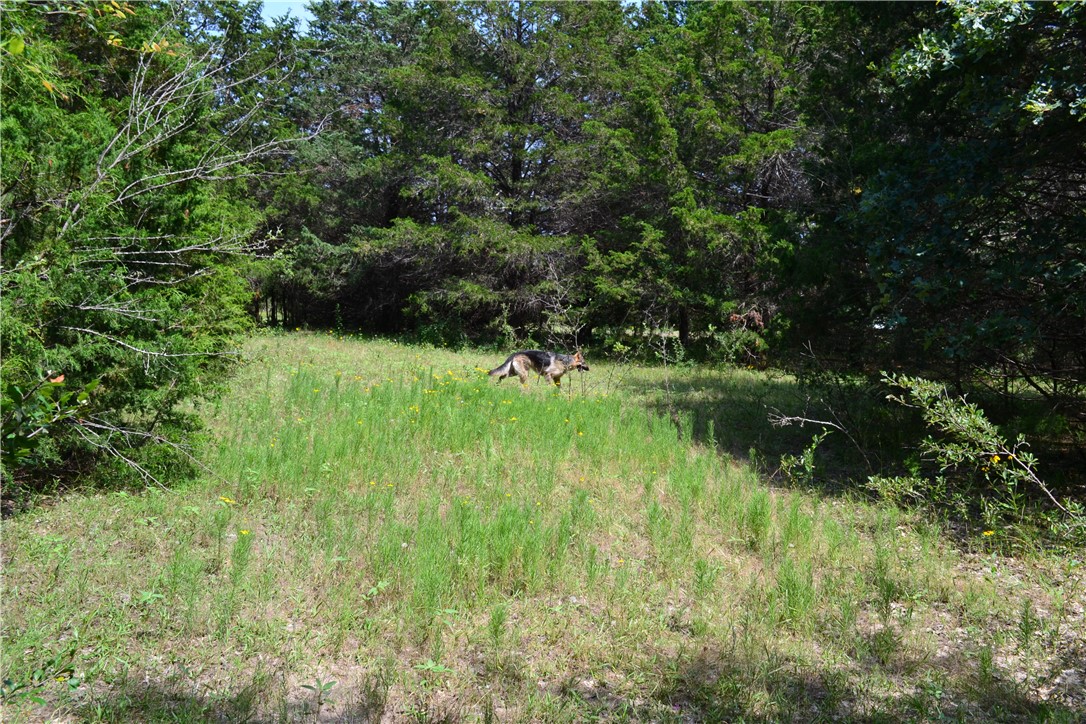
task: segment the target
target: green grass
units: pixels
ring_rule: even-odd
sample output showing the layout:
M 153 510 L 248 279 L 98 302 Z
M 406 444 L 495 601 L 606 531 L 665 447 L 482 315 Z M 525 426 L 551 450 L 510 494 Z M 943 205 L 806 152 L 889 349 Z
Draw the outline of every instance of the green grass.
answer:
M 1072 721 L 1086 714 L 1086 701 L 1059 678 L 1084 651 L 1082 567 L 1042 558 L 1019 560 L 954 548 L 938 527 L 848 496 L 772 488 L 738 450 L 763 434 L 766 402 L 786 393 L 787 381 L 750 371 L 667 372 L 682 392 L 662 390 L 663 371 L 594 365 L 591 374 L 567 376 L 563 390 L 495 383 L 482 373 L 502 357 L 310 334 L 258 337 L 229 393 L 206 412 L 211 428 L 203 478 L 177 490 L 74 494 L 50 500 L 4 523 L 3 678 L 29 686 L 8 696 L 3 720 L 176 721 L 438 720 L 581 721 L 592 718 L 671 721 L 709 720 L 960 719 Z M 690 405 L 713 406 L 712 426 L 662 413 L 678 394 Z

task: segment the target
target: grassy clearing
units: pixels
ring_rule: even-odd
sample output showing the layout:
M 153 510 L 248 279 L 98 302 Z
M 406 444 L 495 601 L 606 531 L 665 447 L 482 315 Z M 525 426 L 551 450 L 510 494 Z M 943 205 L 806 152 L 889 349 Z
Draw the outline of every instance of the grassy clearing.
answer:
M 940 530 L 891 509 L 844 497 L 770 488 L 734 449 L 764 420 L 764 403 L 783 384 L 753 372 L 704 373 L 669 379 L 728 408 L 711 428 L 657 414 L 662 370 L 618 370 L 594 361 L 591 375 L 568 377 L 563 391 L 495 384 L 481 372 L 501 357 L 298 333 L 257 339 L 230 393 L 209 413 L 214 441 L 206 456 L 207 476 L 177 491 L 71 495 L 4 522 L 3 678 L 26 683 L 46 664 L 40 684 L 10 697 L 3 719 L 345 721 L 388 720 L 580 721 L 591 718 L 672 721 L 724 720 L 957 719 L 1075 721 L 1083 717 L 1083 569 L 1070 560 L 1012 560 L 985 550 L 963 553 L 948 545 Z

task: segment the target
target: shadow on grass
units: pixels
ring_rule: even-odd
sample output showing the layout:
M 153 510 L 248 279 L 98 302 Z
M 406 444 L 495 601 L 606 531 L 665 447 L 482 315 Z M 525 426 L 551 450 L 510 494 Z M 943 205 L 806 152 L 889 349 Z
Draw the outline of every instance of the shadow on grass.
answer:
M 756 663 L 704 652 L 679 668 L 668 698 L 691 706 L 708 720 L 817 721 L 840 721 L 887 722 L 953 719 L 972 721 L 1079 721 L 1082 714 L 1062 706 L 1033 701 L 1016 687 L 981 683 L 974 674 L 917 662 L 898 662 L 884 673 L 894 678 L 907 693 L 901 696 L 861 690 L 865 676 L 854 670 L 852 677 L 830 667 L 809 673 L 796 662 L 776 657 Z M 866 674 L 876 667 L 873 661 L 859 661 Z
M 762 661 L 751 661 L 717 650 L 705 649 L 692 656 L 666 660 L 656 669 L 660 687 L 651 701 L 632 700 L 598 684 L 589 692 L 574 690 L 565 692 L 573 705 L 594 720 L 700 722 L 733 721 L 756 722 L 894 722 L 909 721 L 1082 722 L 1086 709 L 1031 699 L 1008 677 L 996 672 L 983 680 L 976 672 L 958 670 L 949 662 L 898 662 L 876 673 L 891 677 L 903 694 L 877 691 L 870 674 L 880 666 L 871 660 L 854 661 L 854 669 L 826 668 L 815 671 L 805 670 L 802 663 L 769 654 Z M 863 690 L 866 681 L 871 690 Z
M 876 382 L 841 377 L 808 386 L 781 372 L 749 373 L 745 370 L 696 368 L 673 373 L 669 382 L 637 376 L 624 380 L 622 387 L 652 412 L 672 422 L 684 437 L 749 463 L 775 482 L 835 495 L 851 491 L 865 494 L 869 476 L 917 476 L 932 480 L 943 473 L 936 462 L 920 454 L 923 440 L 934 432 L 927 428 L 918 410 L 887 401 L 886 396 L 895 391 Z M 1035 420 L 1026 420 L 1037 411 L 1026 403 L 1009 412 L 996 401 L 974 393 L 969 399 L 976 402 L 1009 441 L 1025 429 L 1031 451 L 1043 462 L 1046 486 L 1058 497 L 1067 497 L 1086 504 L 1085 446 L 1070 445 L 1058 436 L 1045 436 Z M 968 498 L 990 493 L 967 465 L 958 473 L 945 473 Z M 1039 488 L 1030 486 L 1020 493 L 1040 510 L 1051 507 Z M 813 447 L 810 469 L 803 465 L 804 452 Z M 773 424 L 782 417 L 793 419 L 790 425 Z M 826 432 L 825 438 L 815 444 L 813 437 Z
M 230 684 L 217 693 L 195 682 L 174 677 L 162 682 L 129 679 L 110 688 L 107 693 L 91 696 L 73 710 L 80 721 L 103 722 L 250 722 L 256 724 L 279 722 L 333 722 L 354 723 L 379 722 L 385 719 L 388 688 L 387 680 L 378 675 L 364 678 L 360 685 L 349 688 L 331 689 L 324 701 L 318 703 L 315 692 L 302 688 L 289 695 L 281 679 L 258 673 L 247 684 Z
M 677 374 L 668 384 L 637 378 L 625 382 L 623 387 L 655 413 L 672 421 L 689 440 L 714 447 L 736 459 L 747 461 L 778 481 L 787 482 L 781 471 L 781 458 L 801 456 L 816 434 L 829 432 L 814 454 L 815 471 L 799 483 L 832 494 L 860 488 L 870 474 L 899 474 L 924 433 L 918 419 L 909 411 L 884 403 L 878 390 L 859 384 L 822 389 L 806 388 L 791 377 L 769 373 L 748 374 L 742 371 L 697 370 Z M 772 422 L 782 416 L 808 420 L 782 426 Z M 844 428 L 840 430 L 813 421 L 825 421 Z
M 846 664 L 818 668 L 771 652 L 746 658 L 723 648 L 706 647 L 691 655 L 662 657 L 653 674 L 652 696 L 632 699 L 601 682 L 579 682 L 572 676 L 557 694 L 563 721 L 751 722 L 898 722 L 902 721 L 1081 722 L 1086 716 L 1086 705 L 1038 701 L 1027 696 L 1008 674 L 993 668 L 983 673 L 971 657 L 918 662 L 895 656 L 884 662 L 862 653 Z M 73 712 L 82 721 L 141 722 L 373 722 L 388 721 L 455 722 L 480 720 L 479 711 L 461 711 L 454 705 L 434 708 L 421 702 L 391 712 L 388 707 L 389 681 L 378 676 L 364 679 L 359 687 L 332 691 L 328 704 L 317 706 L 314 696 L 286 697 L 280 681 L 260 674 L 245 685 L 229 687 L 225 693 L 201 693 L 197 685 L 174 680 L 164 683 L 129 680 L 112 688 L 108 694 L 92 697 Z M 484 722 L 504 719 L 490 708 L 482 713 Z M 897 694 L 880 689 L 879 682 L 891 681 Z

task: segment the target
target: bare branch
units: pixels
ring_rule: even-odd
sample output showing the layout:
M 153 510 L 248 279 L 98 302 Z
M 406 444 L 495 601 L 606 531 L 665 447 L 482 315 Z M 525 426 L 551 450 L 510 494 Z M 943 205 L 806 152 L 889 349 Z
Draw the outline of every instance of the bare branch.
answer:
M 126 289 L 143 284 L 166 286 L 173 286 L 184 283 L 193 279 L 210 273 L 211 269 L 203 268 L 195 271 L 183 277 L 179 277 L 174 279 L 159 279 L 138 274 L 127 275 L 123 278 L 130 283 Z
M 195 456 L 189 447 L 149 431 L 121 427 L 96 415 L 91 420 L 83 419 L 78 422 L 77 429 L 85 441 L 118 457 L 135 468 L 144 479 L 165 488 L 149 471 L 118 452 L 110 443 L 113 435 L 119 435 L 125 438 L 136 437 L 172 448 L 209 476 L 226 482 L 219 473 Z M 105 437 L 105 442 L 101 441 Z
M 769 423 L 775 427 L 783 427 L 797 424 L 802 428 L 808 423 L 833 428 L 844 434 L 864 459 L 868 466 L 869 470 L 873 468 L 871 461 L 862 445 L 857 441 L 845 425 L 841 423 L 840 418 L 833 409 L 829 409 L 830 414 L 835 418 L 835 422 L 798 416 L 786 416 L 774 407 L 768 416 Z
M 264 242 L 248 242 L 244 236 L 235 236 L 230 238 L 227 243 L 222 243 L 227 237 L 216 237 L 212 239 L 200 240 L 196 237 L 168 236 L 142 237 L 138 235 L 129 236 L 95 237 L 90 241 L 129 241 L 125 246 L 111 246 L 77 247 L 72 252 L 88 252 L 95 253 L 105 251 L 114 252 L 117 256 L 136 255 L 176 255 L 188 252 L 245 253 L 255 247 L 261 246 Z M 132 244 L 162 241 L 179 241 L 196 240 L 195 243 L 180 247 L 131 250 Z
M 163 352 L 139 348 L 111 335 L 91 329 L 67 326 L 62 326 L 61 329 L 86 333 L 104 338 L 121 346 L 143 355 L 148 358 L 158 357 L 163 358 L 198 357 L 230 357 L 239 356 L 240 353 L 231 351 L 223 352 L 191 352 L 179 353 Z
M 158 480 L 152 473 L 135 461 L 121 453 L 117 448 L 108 441 L 104 442 L 98 440 L 82 425 L 77 425 L 76 429 L 79 435 L 88 443 L 120 459 L 139 474 L 143 478 L 145 482 L 153 483 L 162 489 L 168 491 L 169 489 Z
M 155 317 L 151 316 L 148 312 L 138 309 L 132 309 L 129 302 L 116 305 L 102 304 L 89 304 L 67 305 L 70 308 L 82 311 L 94 311 L 111 313 L 143 321 L 150 321 L 155 322 L 160 321 Z
M 213 60 L 222 49 L 212 45 L 199 55 L 186 57 L 181 65 L 164 74 L 155 72 L 160 60 L 153 52 L 141 55 L 131 81 L 130 101 L 126 118 L 99 154 L 94 176 L 76 195 L 56 200 L 55 206 L 68 210 L 59 234 L 65 235 L 87 217 L 81 213 L 84 200 L 114 182 L 116 170 L 195 126 L 201 116 L 192 111 L 203 104 L 212 104 L 230 91 L 259 81 L 277 66 L 274 62 L 235 79 L 226 79 L 227 74 L 248 56 L 243 56 L 226 63 L 213 65 Z M 303 137 L 270 140 L 239 150 L 231 150 L 228 145 L 251 127 L 254 119 L 266 102 L 257 101 L 223 127 L 199 160 L 188 168 L 163 170 L 131 182 L 115 193 L 106 208 L 124 203 L 147 193 L 193 179 L 221 181 L 259 176 L 261 171 L 246 170 L 224 175 L 225 169 L 240 168 L 287 152 L 291 146 L 307 139 Z
M 840 424 L 833 422 L 797 416 L 785 416 L 778 410 L 774 408 L 768 417 L 769 422 L 775 427 L 782 427 L 797 424 L 801 427 L 808 423 L 831 427 L 843 431 L 847 431 Z

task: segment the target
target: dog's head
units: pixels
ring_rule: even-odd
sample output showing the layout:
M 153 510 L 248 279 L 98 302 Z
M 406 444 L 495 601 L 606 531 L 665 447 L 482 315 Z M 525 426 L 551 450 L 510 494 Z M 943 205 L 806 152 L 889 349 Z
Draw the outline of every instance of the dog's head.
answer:
M 586 371 L 586 372 L 590 370 L 589 366 L 585 362 L 582 352 L 578 351 L 573 356 L 572 367 L 579 370 Z

